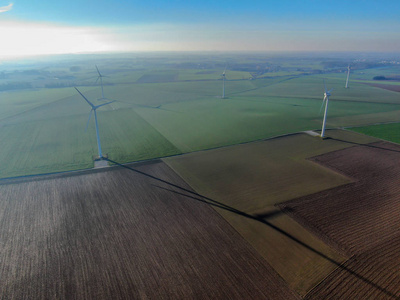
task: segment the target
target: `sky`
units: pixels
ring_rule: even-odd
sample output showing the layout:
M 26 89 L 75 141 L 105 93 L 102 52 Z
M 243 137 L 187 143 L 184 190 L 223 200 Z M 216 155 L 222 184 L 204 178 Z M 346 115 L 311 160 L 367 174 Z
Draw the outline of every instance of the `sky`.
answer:
M 0 29 L 2 40 L 0 51 L 0 58 L 50 54 L 108 52 L 153 51 L 332 51 L 400 52 L 400 1 L 392 0 L 282 0 L 278 1 L 264 0 L 241 1 L 229 0 L 191 0 L 122 0 L 118 1 L 92 0 L 46 1 L 18 0 L 10 1 L 0 0 Z

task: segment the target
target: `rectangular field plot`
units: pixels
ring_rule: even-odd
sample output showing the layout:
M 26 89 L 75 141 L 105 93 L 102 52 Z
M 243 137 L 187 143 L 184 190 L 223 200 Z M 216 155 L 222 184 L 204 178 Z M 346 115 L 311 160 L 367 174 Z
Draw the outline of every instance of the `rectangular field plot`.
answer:
M 56 176 L 22 182 L 13 181 L 0 185 L 0 275 L 1 281 L 0 298 L 7 299 L 169 299 L 195 298 L 204 299 L 299 299 L 265 261 L 229 224 L 207 205 L 188 196 L 176 194 L 184 189 L 186 194 L 189 188 L 168 166 L 161 162 L 154 162 L 150 164 L 133 165 L 133 169 L 117 169 L 98 172 L 88 171 L 70 176 Z

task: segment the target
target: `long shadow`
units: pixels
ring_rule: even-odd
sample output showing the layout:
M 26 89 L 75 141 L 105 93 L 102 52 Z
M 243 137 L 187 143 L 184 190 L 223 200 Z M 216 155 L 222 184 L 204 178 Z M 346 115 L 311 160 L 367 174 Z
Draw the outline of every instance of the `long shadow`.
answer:
M 378 149 L 387 151 L 400 153 L 400 150 L 391 149 L 378 146 L 370 144 L 365 144 L 349 141 L 335 138 L 329 137 L 324 138 L 327 140 L 329 140 L 328 139 L 340 142 L 356 145 L 361 146 Z
M 289 233 L 266 220 L 277 214 L 274 212 L 260 216 L 261 215 L 251 215 L 227 205 L 195 192 L 188 189 L 162 179 L 125 165 L 121 164 L 110 159 L 105 159 L 108 161 L 123 168 L 150 178 L 168 185 L 187 193 L 189 194 L 163 187 L 152 185 L 156 187 L 187 198 L 231 212 L 241 216 L 261 223 L 271 228 L 285 236 L 300 245 L 335 265 L 339 268 L 347 272 L 390 297 L 394 299 L 400 299 L 399 297 L 365 277 L 355 272 L 349 268 L 331 258 L 303 242 Z

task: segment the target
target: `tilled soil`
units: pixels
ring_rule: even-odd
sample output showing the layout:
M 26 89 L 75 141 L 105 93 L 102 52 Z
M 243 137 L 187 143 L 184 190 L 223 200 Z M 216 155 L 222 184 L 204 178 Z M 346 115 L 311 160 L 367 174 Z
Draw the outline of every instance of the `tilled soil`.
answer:
M 296 199 L 282 204 L 281 208 L 328 243 L 352 256 L 343 268 L 339 268 L 307 295 L 309 299 L 385 299 L 400 298 L 400 171 L 400 146 L 384 142 L 379 142 L 366 145 L 356 146 L 312 158 L 315 162 L 355 179 L 353 183 Z
M 32 179 L 17 183 L 9 182 L 0 186 L 0 299 L 6 299 L 298 299 L 287 285 L 256 251 L 221 217 L 210 206 L 181 194 L 188 193 L 171 184 L 191 189 L 166 165 L 160 161 L 136 166 L 132 169 L 100 170 L 90 173 L 48 177 L 42 180 Z

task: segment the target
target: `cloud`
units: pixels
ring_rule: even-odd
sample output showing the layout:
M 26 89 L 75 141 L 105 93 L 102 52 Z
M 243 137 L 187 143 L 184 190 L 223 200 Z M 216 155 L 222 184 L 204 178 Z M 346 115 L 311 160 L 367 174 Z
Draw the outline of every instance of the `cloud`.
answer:
M 6 12 L 11 10 L 13 6 L 13 3 L 10 3 L 10 4 L 6 6 L 0 7 L 0 13 Z

